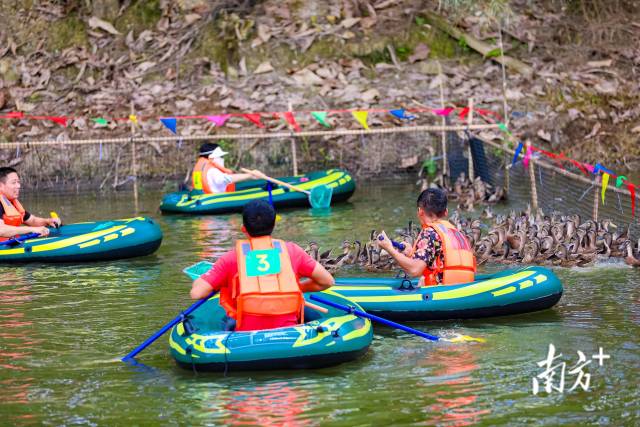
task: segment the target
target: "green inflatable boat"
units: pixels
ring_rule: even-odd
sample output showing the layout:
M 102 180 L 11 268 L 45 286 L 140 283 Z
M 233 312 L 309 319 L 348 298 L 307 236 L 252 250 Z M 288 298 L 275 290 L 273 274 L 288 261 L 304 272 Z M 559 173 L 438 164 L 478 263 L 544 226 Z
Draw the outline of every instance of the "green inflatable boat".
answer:
M 126 258 L 147 255 L 154 252 L 160 245 L 163 237 L 161 229 L 155 221 L 149 218 L 138 217 L 134 218 L 106 221 L 79 223 L 64 225 L 57 229 L 51 228 L 50 235 L 43 238 L 39 237 L 0 246 L 0 262 L 69 262 L 106 260 Z
M 232 192 L 216 194 L 205 194 L 201 191 L 183 191 L 171 193 L 164 196 L 160 208 L 163 213 L 218 214 L 242 211 L 243 207 L 248 201 L 258 199 L 269 200 L 269 194 L 266 180 L 252 180 L 236 183 L 236 191 Z M 355 191 L 355 182 L 348 172 L 338 169 L 319 171 L 293 177 L 278 178 L 287 183 L 308 191 L 317 186 L 325 185 L 333 189 L 331 204 L 348 200 Z M 308 197 L 305 193 L 294 191 L 273 184 L 271 193 L 272 201 L 275 208 L 304 207 L 310 207 Z
M 171 354 L 179 365 L 190 370 L 208 371 L 302 369 L 317 368 L 335 365 L 355 359 L 366 352 L 372 341 L 373 334 L 370 321 L 329 307 L 326 314 L 306 307 L 304 315 L 306 323 L 295 326 L 264 330 L 235 332 L 224 330 L 225 311 L 219 304 L 219 299 L 217 295 L 202 305 L 171 330 L 169 341 Z M 342 297 L 329 291 L 321 293 L 324 298 L 343 304 L 355 305 Z M 311 294 L 304 294 L 307 299 Z
M 523 268 L 507 270 L 493 274 L 477 275 L 475 282 L 456 285 L 416 287 L 418 279 L 396 278 L 337 278 L 335 286 L 331 290 L 344 296 L 363 307 L 367 312 L 388 318 L 399 320 L 438 320 L 476 318 L 526 313 L 550 308 L 558 302 L 563 292 L 562 284 L 552 271 L 545 268 L 532 266 Z

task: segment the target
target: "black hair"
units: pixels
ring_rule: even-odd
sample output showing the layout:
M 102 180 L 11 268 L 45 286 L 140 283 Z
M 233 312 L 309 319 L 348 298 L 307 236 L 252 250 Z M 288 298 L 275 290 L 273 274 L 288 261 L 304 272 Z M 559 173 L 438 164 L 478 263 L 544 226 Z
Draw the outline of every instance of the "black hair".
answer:
M 447 192 L 437 188 L 429 188 L 423 191 L 422 191 L 417 200 L 417 206 L 421 208 L 426 212 L 440 217 L 444 216 L 447 208 Z
M 274 209 L 270 204 L 263 200 L 254 200 L 246 204 L 243 209 L 243 223 L 248 234 L 252 237 L 268 236 L 272 234 L 275 224 L 276 213 Z
M 202 157 L 208 157 L 210 153 L 219 147 L 217 143 L 204 142 L 200 147 L 199 152 L 199 156 Z
M 14 168 L 10 167 L 0 167 L 0 182 L 5 183 L 7 178 L 9 174 L 14 173 L 18 174 L 17 173 L 17 172 Z

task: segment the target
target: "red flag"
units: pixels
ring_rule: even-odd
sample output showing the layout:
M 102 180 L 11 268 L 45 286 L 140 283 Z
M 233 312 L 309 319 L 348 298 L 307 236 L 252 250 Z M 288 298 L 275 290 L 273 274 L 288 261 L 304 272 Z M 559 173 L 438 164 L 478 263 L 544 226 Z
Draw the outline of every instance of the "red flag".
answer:
M 244 117 L 248 120 L 253 123 L 260 128 L 265 128 L 265 126 L 261 121 L 261 115 L 258 113 L 246 113 L 248 114 L 243 114 L 243 118 Z
M 2 117 L 2 118 L 11 119 L 23 119 L 24 117 L 24 113 L 22 112 L 10 112 L 3 116 Z
M 293 113 L 288 111 L 283 113 L 284 117 L 285 120 L 293 127 L 296 132 L 300 132 L 302 130 L 297 122 Z
M 64 127 L 68 126 L 67 125 L 67 117 L 62 116 L 58 117 L 54 116 L 49 116 L 45 117 L 45 119 L 50 120 L 63 126 Z
M 459 115 L 459 119 L 462 120 L 464 120 L 467 115 L 468 115 L 470 110 L 469 107 L 465 107 L 460 111 Z
M 627 183 L 627 186 L 630 193 L 631 199 L 632 219 L 635 215 L 636 198 L 635 191 L 635 185 L 631 183 Z

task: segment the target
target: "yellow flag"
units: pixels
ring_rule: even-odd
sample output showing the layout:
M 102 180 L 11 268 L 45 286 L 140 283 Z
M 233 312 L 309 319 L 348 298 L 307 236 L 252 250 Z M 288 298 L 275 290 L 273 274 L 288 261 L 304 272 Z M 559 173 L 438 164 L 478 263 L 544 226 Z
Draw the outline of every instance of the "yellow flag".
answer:
M 129 120 L 135 124 L 138 124 L 138 121 L 137 116 L 132 114 L 133 115 L 129 115 Z
M 369 130 L 369 127 L 367 123 L 368 111 L 352 111 L 352 114 L 355 119 L 361 124 L 364 129 Z
M 605 202 L 605 195 L 607 188 L 610 175 L 606 173 L 603 173 L 602 180 L 602 184 L 601 195 L 603 206 Z

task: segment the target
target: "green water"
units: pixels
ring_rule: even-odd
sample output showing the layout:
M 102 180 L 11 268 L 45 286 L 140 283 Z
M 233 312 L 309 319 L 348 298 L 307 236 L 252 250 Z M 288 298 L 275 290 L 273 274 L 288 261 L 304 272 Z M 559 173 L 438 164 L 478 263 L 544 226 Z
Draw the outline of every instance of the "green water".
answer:
M 365 358 L 322 370 L 219 374 L 198 374 L 176 367 L 168 352 L 168 337 L 163 337 L 139 355 L 143 366 L 128 366 L 117 360 L 192 303 L 188 298 L 189 281 L 180 271 L 187 265 L 222 254 L 239 235 L 240 215 L 209 217 L 161 216 L 157 210 L 160 192 L 142 192 L 138 214 L 157 218 L 166 236 L 157 254 L 142 258 L 96 264 L 0 266 L 0 425 L 359 425 L 638 425 L 640 421 L 640 338 L 640 271 L 616 264 L 591 269 L 556 269 L 566 291 L 556 308 L 538 313 L 504 318 L 410 324 L 433 334 L 462 333 L 486 339 L 486 343 L 454 344 L 428 341 L 376 325 L 374 342 Z M 371 229 L 403 227 L 415 214 L 415 187 L 391 183 L 380 186 L 361 185 L 349 203 L 334 207 L 327 217 L 306 210 L 284 211 L 275 235 L 304 244 L 315 239 L 322 248 L 337 247 L 346 237 L 365 239 Z M 66 222 L 127 217 L 134 213 L 131 193 L 112 195 L 72 194 L 65 196 L 22 197 L 26 208 L 43 215 L 55 208 Z M 535 362 L 545 360 L 550 342 L 564 355 L 554 363 L 567 362 L 564 393 L 532 395 L 532 378 L 544 371 Z M 591 375 L 589 391 L 570 390 L 578 376 L 568 374 L 578 360 L 578 349 L 590 360 L 600 347 L 611 357 L 600 367 L 594 359 L 583 371 Z M 343 275 L 365 274 L 351 266 Z

